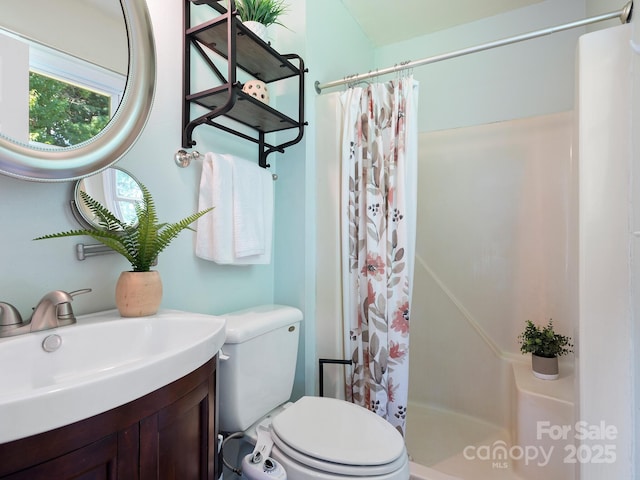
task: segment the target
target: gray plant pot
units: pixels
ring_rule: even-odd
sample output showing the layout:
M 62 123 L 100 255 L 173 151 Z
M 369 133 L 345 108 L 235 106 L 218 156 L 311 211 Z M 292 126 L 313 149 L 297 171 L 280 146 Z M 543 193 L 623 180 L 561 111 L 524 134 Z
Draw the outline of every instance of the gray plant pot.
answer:
M 532 370 L 535 377 L 545 380 L 556 380 L 559 376 L 558 357 L 549 358 L 537 356 L 532 354 Z

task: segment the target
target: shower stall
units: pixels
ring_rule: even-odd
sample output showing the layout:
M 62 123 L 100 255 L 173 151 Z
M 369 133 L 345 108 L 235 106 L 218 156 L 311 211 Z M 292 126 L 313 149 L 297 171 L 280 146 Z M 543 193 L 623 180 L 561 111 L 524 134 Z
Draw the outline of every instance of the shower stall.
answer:
M 631 435 L 628 386 L 616 375 L 606 377 L 594 375 L 600 351 L 599 338 L 621 345 L 618 356 L 607 364 L 627 371 L 631 364 L 631 351 L 622 344 L 630 335 L 629 314 L 620 310 L 630 299 L 629 231 L 623 221 L 629 217 L 631 63 L 630 24 L 588 34 L 580 38 L 576 59 L 576 103 L 575 110 L 466 127 L 422 132 L 419 139 L 417 244 L 411 321 L 409 407 L 406 442 L 414 463 L 412 479 L 534 479 L 543 474 L 550 479 L 630 478 Z M 317 127 L 317 326 L 317 357 L 340 358 L 342 353 L 339 223 L 340 197 L 339 139 L 334 132 L 338 94 L 332 93 L 316 97 Z M 519 354 L 517 338 L 527 320 L 544 324 L 552 318 L 557 331 L 574 338 L 577 352 L 561 362 L 561 379 L 550 383 L 531 377 L 528 357 Z M 578 420 L 594 425 L 601 420 L 618 428 L 615 442 L 616 462 L 602 465 L 570 457 L 583 444 L 575 435 L 562 438 L 548 436 L 547 426 L 575 426 Z M 339 367 L 324 371 L 325 395 L 343 396 L 343 380 Z M 620 393 L 605 408 L 597 385 Z
M 577 189 L 577 173 L 572 157 L 572 112 L 556 114 L 422 134 L 420 138 L 418 229 L 415 275 L 415 290 L 411 328 L 409 405 L 407 444 L 415 462 L 463 478 L 491 478 L 499 467 L 502 476 L 525 467 L 516 450 L 502 458 L 497 448 L 521 444 L 523 431 L 536 427 L 527 418 L 548 420 L 554 416 L 563 424 L 573 423 L 573 357 L 562 364 L 562 377 L 544 392 L 536 389 L 549 386 L 532 382 L 526 358 L 518 354 L 517 338 L 527 318 L 539 324 L 553 318 L 556 330 L 573 336 L 577 307 Z M 545 469 L 546 478 L 573 478 L 573 468 L 556 465 L 557 476 L 549 475 L 550 466 Z

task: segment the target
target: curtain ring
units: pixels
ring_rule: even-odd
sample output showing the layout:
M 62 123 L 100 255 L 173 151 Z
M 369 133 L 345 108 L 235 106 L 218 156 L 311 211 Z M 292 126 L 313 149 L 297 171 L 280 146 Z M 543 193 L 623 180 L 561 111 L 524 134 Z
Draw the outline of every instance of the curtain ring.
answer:
M 344 80 L 347 88 L 352 88 L 356 85 L 355 84 L 352 79 L 358 75 L 355 73 L 353 74 L 345 75 Z

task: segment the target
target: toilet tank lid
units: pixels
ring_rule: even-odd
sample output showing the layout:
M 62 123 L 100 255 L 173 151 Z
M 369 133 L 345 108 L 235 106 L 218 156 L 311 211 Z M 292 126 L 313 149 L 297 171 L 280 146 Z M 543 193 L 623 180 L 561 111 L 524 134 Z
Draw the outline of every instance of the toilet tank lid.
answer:
M 299 322 L 303 319 L 303 314 L 299 309 L 288 306 L 272 304 L 273 305 L 262 305 L 222 315 L 226 320 L 226 335 L 225 344 L 231 344 L 242 343 L 255 337 L 290 324 Z

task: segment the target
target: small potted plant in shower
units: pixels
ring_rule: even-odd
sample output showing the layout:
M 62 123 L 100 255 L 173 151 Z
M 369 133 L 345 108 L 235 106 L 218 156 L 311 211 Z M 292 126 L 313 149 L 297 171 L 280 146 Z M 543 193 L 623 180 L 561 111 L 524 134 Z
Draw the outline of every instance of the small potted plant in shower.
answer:
M 573 346 L 571 342 L 571 338 L 557 333 L 554 330 L 551 318 L 545 327 L 539 327 L 529 320 L 526 321 L 526 326 L 524 331 L 518 338 L 520 345 L 520 349 L 523 354 L 528 353 L 532 353 L 532 368 L 534 376 L 547 380 L 553 380 L 559 377 L 558 357 L 573 352 Z

